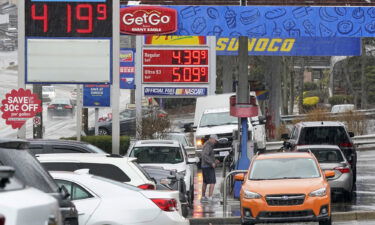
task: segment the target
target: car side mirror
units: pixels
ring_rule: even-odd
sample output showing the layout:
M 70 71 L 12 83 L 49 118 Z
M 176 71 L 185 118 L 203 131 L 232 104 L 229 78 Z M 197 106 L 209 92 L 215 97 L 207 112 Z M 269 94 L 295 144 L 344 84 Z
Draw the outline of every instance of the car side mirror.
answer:
M 193 157 L 195 158 L 188 158 L 187 161 L 188 164 L 195 164 L 199 162 L 199 158 L 197 157 Z
M 354 135 L 355 137 L 354 132 L 348 132 L 350 137 L 354 137 Z
M 261 125 L 266 124 L 266 117 L 264 116 L 260 116 L 258 117 L 259 123 L 259 124 L 263 124 Z
M 281 135 L 281 138 L 286 140 L 290 139 L 289 134 L 287 134 L 285 133 Z
M 244 181 L 245 175 L 244 173 L 238 173 L 240 174 L 236 174 L 234 177 L 235 181 Z
M 63 199 L 67 199 L 71 196 L 70 195 L 67 189 L 63 184 L 61 187 L 60 185 L 59 192 L 62 194 L 63 198 Z
M 333 178 L 335 176 L 335 172 L 331 170 L 328 170 L 324 172 L 326 178 L 328 179 L 329 178 Z

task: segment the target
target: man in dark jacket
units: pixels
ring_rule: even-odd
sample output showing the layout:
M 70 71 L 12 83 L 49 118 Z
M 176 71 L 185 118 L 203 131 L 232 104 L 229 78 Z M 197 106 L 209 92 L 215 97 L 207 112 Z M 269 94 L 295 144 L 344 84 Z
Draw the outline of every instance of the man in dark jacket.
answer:
M 201 165 L 203 177 L 202 196 L 201 201 L 204 202 L 211 201 L 216 181 L 215 169 L 219 161 L 215 160 L 214 149 L 214 145 L 218 140 L 218 136 L 216 135 L 210 135 L 210 137 L 208 141 L 204 144 L 202 151 L 202 158 Z M 206 192 L 207 186 L 209 183 L 209 196 L 207 199 L 206 195 Z

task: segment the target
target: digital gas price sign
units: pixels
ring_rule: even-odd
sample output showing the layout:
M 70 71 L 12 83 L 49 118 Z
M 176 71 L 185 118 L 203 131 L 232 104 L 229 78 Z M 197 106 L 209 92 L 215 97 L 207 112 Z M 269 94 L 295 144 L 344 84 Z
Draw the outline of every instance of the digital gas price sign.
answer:
M 112 53 L 113 21 L 113 0 L 25 0 L 24 10 L 25 14 L 25 36 L 26 40 L 25 51 L 26 68 L 25 71 L 25 79 L 26 83 L 66 83 L 75 84 L 98 83 L 112 83 L 112 78 L 111 74 L 112 68 Z
M 208 48 L 176 49 L 157 49 L 143 48 L 143 82 L 146 83 L 209 83 L 209 53 Z
M 64 0 L 25 0 L 25 36 L 44 37 L 112 37 L 112 0 Z

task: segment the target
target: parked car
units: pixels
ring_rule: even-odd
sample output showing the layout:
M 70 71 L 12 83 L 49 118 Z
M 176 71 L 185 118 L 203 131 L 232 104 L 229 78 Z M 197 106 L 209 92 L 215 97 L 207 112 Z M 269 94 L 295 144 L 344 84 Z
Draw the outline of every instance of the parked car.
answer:
M 47 115 L 48 119 L 52 120 L 54 116 L 67 116 L 73 118 L 74 116 L 74 107 L 70 99 L 66 98 L 55 98 L 55 99 L 51 101 L 51 102 L 48 106 L 47 111 Z
M 43 139 L 29 139 L 27 140 L 28 144 L 28 148 L 31 153 L 35 155 L 38 154 L 64 153 L 97 153 L 106 154 L 106 152 L 99 148 L 95 146 L 88 143 L 84 142 L 69 140 L 65 140 Z
M 27 150 L 23 149 L 25 141 L 21 141 L 18 145 L 21 148 L 3 148 L 8 146 L 9 147 L 17 145 L 17 142 L 14 140 L 10 140 L 8 144 L 6 139 L 2 139 L 0 142 L 1 143 L 0 152 L 0 166 L 9 166 L 15 168 L 15 177 L 21 181 L 28 186 L 33 187 L 42 191 L 56 198 L 59 204 L 61 214 L 64 225 L 78 225 L 78 214 L 76 209 L 74 205 L 67 197 L 67 193 L 64 192 L 64 190 L 60 189 L 49 174 L 41 165 Z
M 319 222 L 320 225 L 331 225 L 331 202 L 330 185 L 326 179 L 335 176 L 334 171 L 327 171 L 323 172 L 313 154 L 304 152 L 278 153 L 256 155 L 253 159 L 246 175 L 243 173 L 235 175 L 235 180 L 243 182 L 240 193 L 241 216 L 242 224 L 248 225 L 257 223 L 280 222 Z
M 331 110 L 332 113 L 342 113 L 351 111 L 355 110 L 355 105 L 353 104 L 340 104 L 338 105 L 334 105 Z
M 56 97 L 55 88 L 54 86 L 42 86 L 42 94 L 43 102 L 49 102 L 51 101 Z
M 306 145 L 302 146 L 297 146 L 297 151 L 310 151 L 314 154 L 324 172 L 326 170 L 331 170 L 335 172 L 335 176 L 328 180 L 331 188 L 331 192 L 336 193 L 343 194 L 346 199 L 351 200 L 353 195 L 353 173 L 350 165 L 339 147 L 334 145 Z
M 186 185 L 184 180 L 184 176 L 180 174 L 175 170 L 167 170 L 161 167 L 151 166 L 145 166 L 139 168 L 146 171 L 145 172 L 155 181 L 156 185 L 156 190 L 163 190 L 178 191 L 179 193 L 179 198 L 181 205 L 182 216 L 187 217 L 189 212 L 189 207 L 192 207 L 192 205 L 189 205 L 187 192 L 186 189 Z
M 144 171 L 140 170 L 136 163 L 136 159 L 132 158 L 106 154 L 97 154 L 76 153 L 72 154 L 45 154 L 37 155 L 37 158 L 48 171 L 75 171 L 81 169 L 89 169 L 90 173 L 95 175 L 104 177 L 135 186 L 144 189 L 155 190 L 155 184 Z
M 126 109 L 120 112 L 120 135 L 135 136 L 136 130 L 136 113 L 135 109 Z M 99 135 L 111 135 L 112 133 L 112 114 L 108 114 L 107 116 L 102 116 L 104 117 L 99 118 L 98 124 L 99 130 Z M 145 108 L 144 107 L 142 112 L 144 118 L 151 116 L 156 112 L 156 116 L 161 117 L 167 117 L 168 115 L 166 112 L 160 109 Z M 96 129 L 92 126 L 89 130 L 89 134 L 94 134 Z
M 301 145 L 320 145 L 325 144 L 334 145 L 338 145 L 344 154 L 347 160 L 350 164 L 352 168 L 353 174 L 353 182 L 356 183 L 357 159 L 357 155 L 356 148 L 351 139 L 351 137 L 355 137 L 353 132 L 348 132 L 346 127 L 343 123 L 334 121 L 321 121 L 319 122 L 302 122 L 295 124 L 291 132 L 291 135 L 285 134 L 282 135 L 282 139 L 285 139 L 283 146 L 284 149 L 289 150 L 294 150 L 296 146 Z
M 43 224 L 48 225 L 61 225 L 62 223 L 57 200 L 51 196 L 34 188 L 25 186 L 21 181 L 13 177 L 15 170 L 11 167 L 0 166 L 0 225 L 39 225 Z
M 168 170 L 175 170 L 184 177 L 188 199 L 189 203 L 192 207 L 194 198 L 194 176 L 195 166 L 194 164 L 198 162 L 198 158 L 189 158 L 186 151 L 182 145 L 178 141 L 168 140 L 142 140 L 134 143 L 128 151 L 127 156 L 132 157 L 136 157 L 138 163 L 142 166 L 158 166 Z
M 85 174 L 84 171 L 77 171 L 76 173 L 66 172 L 50 172 L 60 186 L 65 186 L 71 195 L 72 201 L 76 204 L 80 214 L 79 220 L 80 224 L 92 225 L 103 224 L 121 224 L 134 225 L 138 224 L 151 225 L 187 225 L 190 223 L 178 213 L 179 204 L 176 198 L 171 197 L 172 192 L 156 191 L 145 191 L 135 187 L 101 177 L 89 174 Z M 178 193 L 173 191 L 174 197 L 178 197 Z

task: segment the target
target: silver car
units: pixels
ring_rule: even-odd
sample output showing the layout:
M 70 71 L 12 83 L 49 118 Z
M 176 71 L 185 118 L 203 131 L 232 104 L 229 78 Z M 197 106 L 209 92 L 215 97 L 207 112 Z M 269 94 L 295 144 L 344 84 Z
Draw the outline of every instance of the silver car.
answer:
M 343 194 L 347 200 L 351 200 L 353 195 L 353 174 L 352 169 L 339 147 L 335 145 L 304 145 L 302 146 L 297 146 L 297 151 L 310 151 L 314 154 L 323 170 L 331 170 L 335 171 L 335 176 L 328 180 L 331 187 L 331 192 L 337 194 Z

